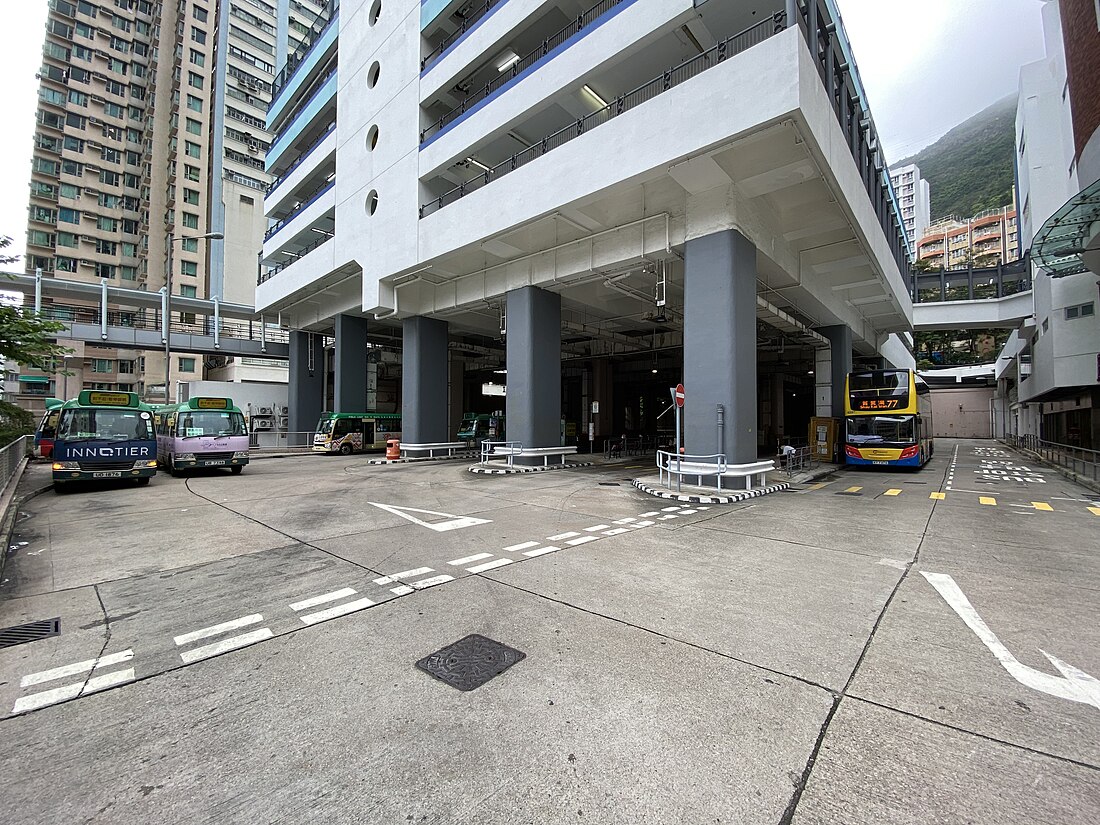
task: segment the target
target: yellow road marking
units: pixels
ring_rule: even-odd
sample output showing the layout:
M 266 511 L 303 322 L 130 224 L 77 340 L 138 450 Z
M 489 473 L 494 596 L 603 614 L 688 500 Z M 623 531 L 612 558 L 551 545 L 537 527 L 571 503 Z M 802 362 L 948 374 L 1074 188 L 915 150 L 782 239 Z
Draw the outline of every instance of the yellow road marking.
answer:
M 902 490 L 894 488 L 896 489 L 891 489 L 887 490 L 884 494 L 886 496 L 897 496 L 901 494 Z
M 931 492 L 929 498 L 935 500 L 945 500 L 945 493 L 941 492 Z
M 996 498 L 984 496 L 979 497 L 980 504 L 985 505 L 996 506 L 997 504 Z
M 1053 507 L 1047 503 L 1043 502 L 1032 502 L 1032 506 L 1037 510 L 1044 511 L 1053 511 Z
M 1100 507 L 1093 507 L 1091 506 L 1087 508 L 1095 515 L 1100 517 Z
M 843 491 L 850 493 L 858 492 L 863 489 L 862 486 L 852 486 Z
M 816 490 L 821 489 L 827 486 L 833 482 L 818 482 L 811 485 L 806 490 Z

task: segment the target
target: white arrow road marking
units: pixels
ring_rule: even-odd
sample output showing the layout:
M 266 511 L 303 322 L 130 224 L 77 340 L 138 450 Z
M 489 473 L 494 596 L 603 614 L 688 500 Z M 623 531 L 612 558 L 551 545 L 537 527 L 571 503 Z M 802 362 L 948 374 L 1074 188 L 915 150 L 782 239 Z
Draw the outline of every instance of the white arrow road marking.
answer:
M 372 505 L 424 527 L 431 529 L 437 532 L 444 532 L 489 523 L 491 520 L 427 510 L 415 508 L 381 504 L 382 503 L 368 502 Z M 411 514 L 416 513 L 443 518 L 448 520 L 432 522 L 425 521 Z
M 1100 680 L 1062 661 L 1056 657 L 1040 649 L 1044 656 L 1058 669 L 1062 676 L 1053 676 L 1021 663 L 1013 656 L 982 619 L 950 575 L 920 571 L 921 573 L 984 644 L 1010 675 L 1025 686 L 1059 698 L 1090 705 L 1100 710 Z

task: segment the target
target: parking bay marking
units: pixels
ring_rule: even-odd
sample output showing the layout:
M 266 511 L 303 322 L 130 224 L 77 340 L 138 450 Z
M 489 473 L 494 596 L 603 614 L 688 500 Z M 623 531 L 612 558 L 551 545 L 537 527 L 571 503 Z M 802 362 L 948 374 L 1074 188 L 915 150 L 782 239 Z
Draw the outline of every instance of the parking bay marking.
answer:
M 1043 654 L 1062 675 L 1053 676 L 1021 663 L 1016 659 L 985 623 L 950 575 L 921 571 L 922 576 L 931 584 L 969 628 L 988 649 L 1009 674 L 1023 685 L 1059 698 L 1090 705 L 1100 710 L 1100 680 L 1040 649 Z
M 460 516 L 453 514 L 416 508 L 382 504 L 375 502 L 367 502 L 371 505 L 396 515 L 409 521 L 437 532 L 444 532 L 484 524 L 491 523 L 491 520 L 467 516 Z M 446 519 L 445 521 L 426 521 L 413 515 L 413 513 L 438 517 Z

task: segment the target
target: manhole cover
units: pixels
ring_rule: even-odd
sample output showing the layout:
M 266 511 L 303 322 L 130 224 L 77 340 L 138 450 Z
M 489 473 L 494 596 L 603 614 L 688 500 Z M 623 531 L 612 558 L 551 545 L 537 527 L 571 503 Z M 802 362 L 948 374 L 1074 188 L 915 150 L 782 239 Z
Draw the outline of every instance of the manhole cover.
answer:
M 60 635 L 60 618 L 42 620 L 8 628 L 0 629 L 0 648 L 22 644 L 53 636 Z
M 477 688 L 494 678 L 516 663 L 524 659 L 527 654 L 477 634 L 471 634 L 415 663 L 417 667 L 435 678 L 463 691 L 469 691 Z

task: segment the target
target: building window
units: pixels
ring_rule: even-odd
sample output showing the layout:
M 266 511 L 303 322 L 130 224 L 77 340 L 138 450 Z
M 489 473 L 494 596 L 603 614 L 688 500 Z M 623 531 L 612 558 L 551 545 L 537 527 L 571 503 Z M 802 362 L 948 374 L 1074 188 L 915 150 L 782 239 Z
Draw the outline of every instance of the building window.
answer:
M 185 154 L 190 157 L 199 158 L 201 155 L 201 148 L 199 144 L 191 141 L 185 141 Z
M 1092 301 L 1087 303 L 1071 306 L 1067 306 L 1064 311 L 1066 320 L 1074 320 L 1079 318 L 1090 317 L 1094 316 L 1094 305 Z
M 198 252 L 198 239 L 194 238 L 184 238 L 182 241 L 182 247 L 183 251 L 192 252 Z
M 186 131 L 191 134 L 200 135 L 202 134 L 202 126 L 201 122 L 191 118 L 186 118 Z
M 199 192 L 196 190 L 184 188 L 184 202 L 193 205 L 199 205 Z
M 110 373 L 114 371 L 112 361 L 107 359 L 92 358 L 91 371 L 94 373 Z
M 185 164 L 185 173 L 184 177 L 188 180 L 193 181 L 200 181 L 200 172 L 198 167 Z
M 197 288 L 192 285 L 181 285 L 180 290 L 180 297 L 193 298 L 197 297 Z
M 191 37 L 193 41 L 199 44 L 205 44 L 206 40 L 206 34 L 204 30 L 194 27 L 193 26 L 191 33 Z
M 193 261 L 181 261 L 181 274 L 194 277 L 197 276 L 197 263 Z
M 202 76 L 194 72 L 188 72 L 188 82 L 190 86 L 201 90 L 203 87 L 203 80 Z
M 200 112 L 203 110 L 201 98 L 188 94 L 187 97 L 187 108 L 193 111 Z
M 187 228 L 192 229 L 199 229 L 199 215 L 192 213 L 184 212 L 182 218 L 183 225 Z
M 116 268 L 114 265 L 103 263 L 96 263 L 96 275 L 100 278 L 111 279 L 115 278 Z
M 195 358 L 178 358 L 178 371 L 183 372 L 194 372 L 195 368 Z
M 118 373 L 123 374 L 133 374 L 135 371 L 135 363 L 131 360 L 118 360 Z M 131 317 L 131 326 L 132 324 L 132 315 Z
M 63 207 L 58 210 L 58 220 L 64 222 L 75 224 L 79 224 L 81 215 L 80 211 L 65 207 Z
M 190 62 L 194 65 L 201 67 L 205 66 L 205 56 L 202 52 L 192 49 L 190 51 Z

